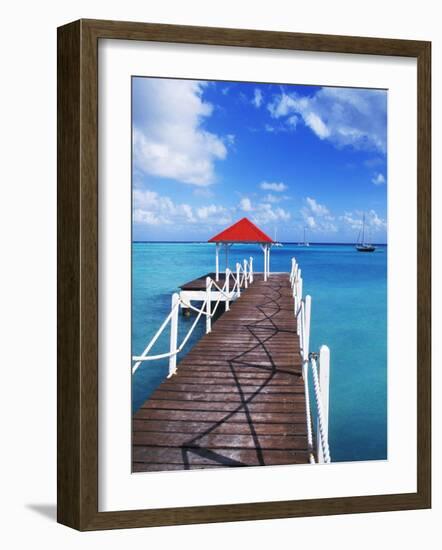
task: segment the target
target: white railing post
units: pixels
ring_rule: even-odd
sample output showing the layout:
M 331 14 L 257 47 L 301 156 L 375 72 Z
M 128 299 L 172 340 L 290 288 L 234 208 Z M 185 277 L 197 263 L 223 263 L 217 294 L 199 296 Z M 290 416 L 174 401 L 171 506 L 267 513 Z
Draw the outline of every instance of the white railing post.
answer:
M 329 409 L 329 391 L 330 369 L 330 351 L 328 346 L 324 345 L 320 347 L 319 356 L 319 382 L 321 398 L 322 408 L 323 430 L 326 442 L 328 440 Z M 323 463 L 326 461 L 325 460 L 320 437 L 319 420 L 317 426 L 317 438 L 318 462 Z
M 250 279 L 249 277 L 250 283 L 253 283 L 253 257 L 250 257 L 249 260 L 249 269 Z
M 216 282 L 220 281 L 219 280 L 219 243 L 216 243 Z
M 230 292 L 230 271 L 227 267 L 226 271 L 225 286 L 226 301 L 225 308 L 226 311 L 229 311 L 230 307 L 230 302 L 229 298 Z
M 267 267 L 267 246 L 266 244 L 262 244 L 261 247 L 261 249 L 264 255 L 264 269 L 263 273 L 264 277 L 264 281 L 267 281 L 266 269 Z
M 298 299 L 300 298 L 296 297 L 296 310 L 297 330 L 297 335 L 300 336 L 301 332 L 301 326 L 300 328 L 301 318 L 301 310 L 302 302 Z
M 268 245 L 267 258 L 267 277 L 270 277 L 270 257 L 271 247 L 272 246 Z
M 305 299 L 304 326 L 304 333 L 305 357 L 308 357 L 309 353 L 310 330 L 311 312 L 311 296 L 307 295 Z
M 301 271 L 302 270 L 298 269 L 297 274 L 296 290 L 297 302 L 297 303 L 298 310 L 302 302 L 302 297 L 303 285 L 301 275 Z M 300 334 L 300 323 L 298 323 L 297 328 L 298 334 Z
M 244 284 L 245 288 L 248 288 L 248 274 L 247 265 L 247 261 L 245 258 L 243 262 L 244 276 Z
M 206 307 L 206 334 L 211 332 L 211 281 L 210 277 L 206 277 L 206 298 L 207 302 Z
M 240 283 L 240 265 L 238 262 L 236 265 L 236 271 L 237 289 L 237 297 L 239 298 L 241 294 Z
M 295 260 L 296 259 L 292 258 L 291 265 L 290 281 L 292 288 L 295 276 Z
M 178 326 L 179 312 L 178 301 L 179 303 L 179 294 L 175 292 L 172 296 L 172 304 L 171 302 L 172 312 L 170 330 L 170 353 L 172 354 L 169 358 L 169 372 L 168 377 L 170 377 L 176 373 L 176 367 L 177 357 L 175 352 L 177 351 Z

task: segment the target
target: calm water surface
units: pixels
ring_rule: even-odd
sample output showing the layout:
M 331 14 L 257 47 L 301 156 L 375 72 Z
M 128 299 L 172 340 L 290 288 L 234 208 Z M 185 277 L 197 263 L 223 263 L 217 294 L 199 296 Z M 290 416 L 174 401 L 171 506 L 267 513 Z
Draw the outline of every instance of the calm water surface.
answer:
M 357 253 L 352 245 L 312 245 L 308 248 L 295 245 L 285 245 L 271 250 L 271 271 L 290 271 L 291 257 L 295 256 L 302 270 L 304 293 L 312 295 L 311 350 L 318 350 L 321 344 L 327 344 L 331 351 L 330 411 L 329 438 L 333 461 L 387 459 L 387 247 L 381 246 L 373 253 Z M 170 310 L 171 295 L 181 284 L 214 270 L 214 245 L 191 243 L 135 243 L 133 245 L 132 286 L 132 345 L 134 354 L 141 354 Z M 133 377 L 132 410 L 136 411 L 168 374 L 167 361 L 144 362 Z M 235 245 L 229 251 L 229 266 L 232 270 L 237 261 L 253 256 L 255 271 L 263 271 L 262 253 L 257 246 Z M 165 331 L 153 350 L 155 354 L 168 351 L 169 332 Z M 204 331 L 204 322 L 200 322 L 183 353 L 188 352 Z M 180 340 L 184 337 L 194 318 L 179 317 Z

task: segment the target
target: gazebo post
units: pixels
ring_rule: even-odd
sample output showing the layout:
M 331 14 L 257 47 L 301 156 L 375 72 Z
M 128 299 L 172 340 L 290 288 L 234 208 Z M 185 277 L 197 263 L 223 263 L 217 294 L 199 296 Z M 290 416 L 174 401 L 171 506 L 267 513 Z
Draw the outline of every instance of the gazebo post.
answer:
M 262 248 L 264 255 L 264 280 L 266 283 L 267 279 L 267 252 L 268 246 L 269 245 L 265 244 L 260 247 Z
M 216 243 L 216 280 L 218 283 L 219 279 L 219 243 Z
M 267 281 L 267 259 L 268 247 L 266 243 L 264 253 L 264 281 Z
M 267 258 L 267 276 L 269 279 L 270 273 L 270 257 L 271 245 L 268 245 Z

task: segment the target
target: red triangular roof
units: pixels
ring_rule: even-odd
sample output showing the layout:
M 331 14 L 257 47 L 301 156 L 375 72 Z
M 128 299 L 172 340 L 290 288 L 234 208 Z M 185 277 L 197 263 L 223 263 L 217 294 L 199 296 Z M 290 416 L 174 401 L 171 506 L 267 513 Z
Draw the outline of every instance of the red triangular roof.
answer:
M 247 218 L 243 218 L 218 234 L 211 238 L 208 242 L 227 242 L 231 243 L 236 242 L 271 243 L 274 241 L 269 237 Z

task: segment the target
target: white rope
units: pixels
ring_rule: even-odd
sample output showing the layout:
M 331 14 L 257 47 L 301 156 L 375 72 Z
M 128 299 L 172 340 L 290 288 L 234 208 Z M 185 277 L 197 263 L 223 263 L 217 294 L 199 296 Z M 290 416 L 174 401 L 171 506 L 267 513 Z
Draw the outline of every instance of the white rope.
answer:
M 313 355 L 311 358 L 312 371 L 314 388 L 317 410 L 319 428 L 321 445 L 325 463 L 330 463 L 330 454 L 328 441 L 324 429 L 324 423 L 322 405 L 322 401 L 318 375 L 316 359 Z
M 240 288 L 240 287 L 238 283 L 239 279 L 231 271 L 231 276 L 235 282 L 233 287 L 231 291 L 233 295 L 234 293 L 236 293 L 234 292 Z
M 132 359 L 138 362 L 133 366 L 132 371 L 133 375 L 139 367 L 141 363 L 147 355 L 162 333 L 172 317 L 175 310 L 179 304 L 179 302 L 177 302 L 168 315 L 157 332 L 143 352 L 139 358 Z
M 227 285 L 227 283 L 221 288 L 217 285 L 215 281 L 212 280 L 213 287 L 214 285 L 218 291 L 227 299 L 231 300 L 232 298 L 232 297 L 225 293 L 224 290 Z
M 308 357 L 305 356 L 305 338 L 304 315 L 303 317 L 304 309 L 304 304 L 302 300 L 298 309 L 300 320 L 298 321 L 300 328 L 300 332 L 299 336 L 301 348 L 301 353 L 303 361 L 302 368 L 302 373 L 304 382 L 305 402 L 306 421 L 307 431 L 307 443 L 309 454 L 309 459 L 310 463 L 315 463 L 313 451 L 313 437 L 312 428 L 311 413 L 308 378 Z
M 159 359 L 167 358 L 177 354 L 179 350 L 177 350 L 173 352 L 169 352 L 152 356 L 147 356 L 141 355 L 143 356 L 134 356 L 132 359 L 139 362 L 156 360 Z M 133 372 L 134 372 L 135 367 L 134 365 Z
M 204 312 L 202 309 L 195 319 L 191 327 L 180 345 L 177 349 L 177 353 L 181 352 L 184 347 L 186 344 L 198 322 L 201 316 Z
M 213 318 L 218 307 L 221 300 L 221 296 L 217 301 L 214 307 L 211 312 L 210 317 Z
M 308 375 L 308 359 L 303 361 L 303 376 L 304 380 L 305 402 L 306 417 L 307 429 L 307 444 L 309 453 L 309 457 L 310 463 L 315 463 L 313 451 L 313 437 L 312 428 L 311 413 L 309 392 Z
M 196 308 L 192 307 L 184 302 L 180 298 L 179 303 L 180 303 L 187 307 L 190 307 L 195 310 L 199 312 L 192 325 L 182 342 L 177 348 L 174 352 L 170 352 L 157 355 L 153 356 L 147 356 L 144 354 L 140 356 L 134 356 L 132 359 L 141 363 L 143 361 L 149 361 L 171 357 L 181 352 L 190 337 L 200 318 L 202 314 L 207 315 L 207 314 L 204 310 L 200 310 Z
M 185 302 L 180 298 L 179 301 L 184 307 L 194 310 L 196 312 L 207 316 L 207 312 L 205 310 L 204 312 L 204 307 L 207 303 L 207 298 L 203 303 L 203 308 L 201 309 L 199 309 L 189 303 Z

